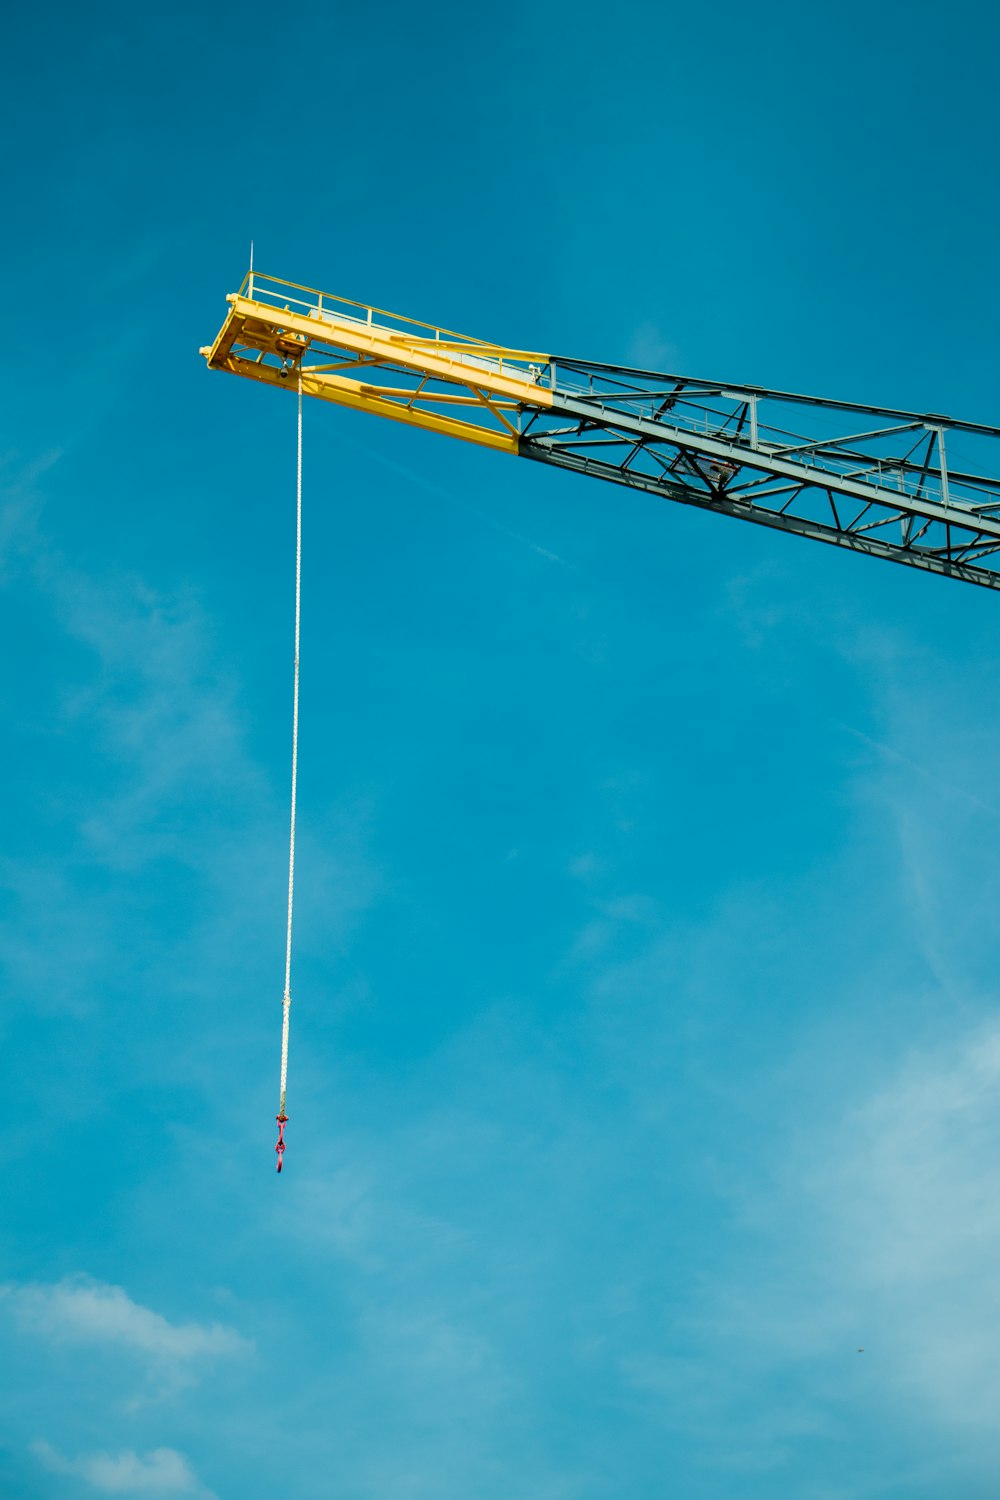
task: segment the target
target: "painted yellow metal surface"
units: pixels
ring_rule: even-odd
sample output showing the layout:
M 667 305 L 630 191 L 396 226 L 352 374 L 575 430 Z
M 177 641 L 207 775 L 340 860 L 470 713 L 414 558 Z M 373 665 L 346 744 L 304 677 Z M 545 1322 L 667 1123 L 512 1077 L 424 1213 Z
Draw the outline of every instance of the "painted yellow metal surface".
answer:
M 213 344 L 201 350 L 209 367 L 295 390 L 301 367 L 303 393 L 516 455 L 521 414 L 553 406 L 553 392 L 545 383 L 548 355 L 508 348 L 251 272 L 238 293 L 229 295 L 230 310 Z

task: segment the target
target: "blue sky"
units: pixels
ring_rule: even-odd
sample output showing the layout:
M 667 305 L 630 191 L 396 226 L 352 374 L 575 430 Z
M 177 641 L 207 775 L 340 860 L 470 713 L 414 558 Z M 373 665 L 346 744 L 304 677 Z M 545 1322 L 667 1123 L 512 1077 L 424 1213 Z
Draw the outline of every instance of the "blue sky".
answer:
M 5 288 L 16 312 L 5 369 L 0 556 L 5 834 L 0 855 L 6 1119 L 0 1270 L 0 1491 L 6 1500 L 99 1500 L 100 1496 L 323 1500 L 865 1500 L 993 1497 L 1000 1468 L 997 911 L 1000 886 L 998 608 L 993 595 L 333 409 L 307 408 L 299 874 L 286 1173 L 273 1174 L 286 868 L 294 482 L 294 402 L 206 370 L 199 359 L 245 270 L 251 237 L 261 270 L 513 344 L 997 422 L 995 19 L 985 6 L 693 7 L 411 7 L 28 7 L 8 22 L 0 107 L 6 132 Z

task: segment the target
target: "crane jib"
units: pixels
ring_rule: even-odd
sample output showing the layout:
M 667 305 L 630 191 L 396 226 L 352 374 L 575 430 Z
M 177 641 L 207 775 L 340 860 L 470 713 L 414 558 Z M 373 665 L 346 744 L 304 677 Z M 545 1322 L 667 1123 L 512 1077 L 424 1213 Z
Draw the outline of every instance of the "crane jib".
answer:
M 1000 587 L 1000 428 L 953 418 L 585 361 L 503 346 L 251 271 L 230 304 L 215 342 L 201 351 L 211 367 L 288 389 L 313 397 L 696 506 L 988 587 Z

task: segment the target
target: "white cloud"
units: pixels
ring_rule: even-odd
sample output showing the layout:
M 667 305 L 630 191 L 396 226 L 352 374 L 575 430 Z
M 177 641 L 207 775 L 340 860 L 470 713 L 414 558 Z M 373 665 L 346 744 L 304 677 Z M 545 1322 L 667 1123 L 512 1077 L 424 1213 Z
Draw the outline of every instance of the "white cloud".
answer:
M 8 1304 L 21 1327 L 55 1343 L 66 1343 L 114 1346 L 144 1356 L 151 1365 L 165 1371 L 178 1371 L 203 1358 L 244 1354 L 252 1350 L 252 1344 L 235 1331 L 220 1324 L 173 1324 L 156 1312 L 133 1301 L 122 1288 L 76 1276 L 52 1285 L 34 1284 L 0 1286 L 0 1298 Z
M 60 451 L 56 449 L 41 455 L 31 462 L 21 462 L 16 454 L 0 451 L 0 480 L 3 486 L 3 504 L 0 508 L 0 584 L 6 584 L 15 559 L 21 560 L 37 542 L 38 518 L 42 508 L 42 500 L 37 480 L 60 460 Z
M 50 1472 L 81 1478 L 94 1489 L 108 1495 L 133 1495 L 196 1496 L 200 1500 L 215 1500 L 200 1482 L 185 1457 L 173 1448 L 156 1448 L 144 1456 L 130 1449 L 116 1454 L 98 1452 L 71 1460 L 61 1455 L 48 1442 L 40 1441 L 32 1444 L 32 1451 Z
M 247 746 L 240 686 L 220 659 L 212 617 L 186 587 L 151 588 L 138 576 L 112 571 L 91 578 L 62 557 L 32 521 L 11 534 L 20 540 L 15 561 L 64 647 L 60 668 L 46 684 L 55 701 L 39 711 L 52 716 L 58 745 L 77 744 L 103 758 L 98 784 L 83 786 L 70 758 L 55 760 L 46 794 L 56 804 L 79 810 L 54 852 L 0 863 L 0 886 L 11 901 L 11 918 L 0 937 L 0 962 L 10 986 L 37 1006 L 83 1012 L 102 988 L 109 970 L 123 971 L 123 945 L 135 944 L 147 975 L 149 943 L 137 880 L 169 861 L 206 886 L 200 922 L 189 931 L 188 970 L 204 972 L 219 952 L 230 953 L 254 922 L 254 905 L 272 902 L 287 818 L 285 777 L 276 795 Z M 366 812 L 353 796 L 348 814 L 338 808 L 328 816 L 336 826 L 303 828 L 303 851 L 313 865 L 312 889 L 304 894 L 303 918 L 313 906 L 322 913 L 324 932 L 352 924 L 374 899 L 379 881 L 362 848 Z M 132 920 L 109 923 L 107 886 L 93 881 L 97 870 L 107 872 Z M 5 524 L 0 511 L 0 554 Z
M 187 840 L 169 836 L 162 827 L 164 809 L 221 790 L 230 799 L 262 792 L 260 777 L 245 751 L 233 684 L 222 676 L 213 661 L 210 625 L 197 605 L 181 595 L 159 595 L 137 579 L 117 578 L 98 586 L 60 564 L 46 568 L 46 581 L 68 636 L 86 646 L 93 656 L 85 684 L 69 695 L 64 712 L 71 726 L 82 718 L 87 730 L 95 733 L 110 760 L 120 766 L 111 797 L 90 807 L 80 827 L 87 849 L 113 867 L 130 868 L 159 855 L 184 853 L 192 859 Z
M 838 1164 L 820 1179 L 829 1192 L 829 1214 L 844 1278 L 870 1315 L 874 1331 L 907 1388 L 933 1416 L 950 1424 L 995 1427 L 1000 1391 L 996 1349 L 1000 1334 L 1000 1205 L 996 1192 L 996 1142 L 1000 1133 L 1000 1028 L 980 1029 L 954 1049 L 916 1055 L 892 1081 L 846 1122 Z
M 868 1098 L 843 1113 L 838 1123 L 807 1132 L 791 1130 L 783 1164 L 770 1191 L 762 1182 L 742 1201 L 742 1218 L 752 1237 L 743 1240 L 740 1264 L 719 1277 L 692 1318 L 703 1350 L 725 1349 L 725 1365 L 739 1371 L 751 1364 L 764 1392 L 792 1377 L 810 1421 L 829 1411 L 829 1391 L 864 1389 L 869 1407 L 940 1448 L 941 1441 L 957 1444 L 969 1455 L 1000 1457 L 995 1421 L 1000 1405 L 1000 1207 L 996 1192 L 996 1143 L 1000 1135 L 1000 1028 L 995 1024 L 969 1032 L 958 1042 L 916 1049 Z M 626 1372 L 632 1383 L 648 1386 L 648 1371 L 634 1367 Z M 724 1406 L 725 1391 L 715 1388 L 712 1399 Z

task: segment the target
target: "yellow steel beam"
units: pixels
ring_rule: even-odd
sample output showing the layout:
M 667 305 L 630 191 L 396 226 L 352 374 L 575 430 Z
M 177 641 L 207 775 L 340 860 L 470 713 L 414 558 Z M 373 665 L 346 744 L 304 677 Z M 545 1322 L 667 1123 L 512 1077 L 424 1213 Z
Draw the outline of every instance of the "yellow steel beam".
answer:
M 360 389 L 365 393 L 372 393 L 385 397 L 396 397 L 411 400 L 417 397 L 426 400 L 432 400 L 435 405 L 461 405 L 474 407 L 482 403 L 484 397 L 471 386 L 466 393 L 434 391 L 422 394 L 420 388 L 388 387 L 359 383 Z M 491 409 L 513 411 L 522 409 L 521 404 L 509 399 L 495 399 L 489 403 Z M 303 371 L 312 374 L 323 373 L 327 367 L 307 365 L 303 365 Z
M 528 364 L 547 365 L 548 355 L 513 349 L 383 313 L 270 278 L 255 278 L 229 297 L 230 310 L 213 344 L 201 350 L 210 368 L 225 370 L 272 385 L 296 388 L 300 365 L 305 394 L 503 451 L 517 453 L 520 412 L 552 407 L 553 395 Z M 481 420 L 461 420 L 451 412 L 461 405 Z M 365 371 L 363 381 L 332 373 L 336 370 Z M 399 375 L 414 380 L 413 388 L 399 385 Z M 319 358 L 306 364 L 306 355 Z
M 373 388 L 343 377 L 312 373 L 308 367 L 302 367 L 302 386 L 304 394 L 357 410 L 365 411 L 411 425 L 516 455 L 518 450 L 516 431 L 497 430 L 457 419 L 442 413 L 406 405 L 395 399 L 386 399 Z M 281 373 L 278 368 L 234 355 L 214 366 L 286 390 L 297 390 L 297 371 Z
M 288 350 L 297 343 L 355 352 L 441 379 L 466 384 L 474 370 L 477 385 L 496 394 L 528 399 L 535 406 L 552 406 L 552 394 L 532 381 L 529 375 L 515 366 L 505 369 L 502 360 L 518 357 L 501 346 L 476 343 L 467 348 L 468 357 L 496 361 L 497 369 L 467 363 L 462 356 L 466 346 L 438 345 L 435 341 L 415 338 L 378 325 L 351 324 L 326 314 L 316 318 L 291 311 L 271 309 L 237 296 L 232 307 L 230 318 L 250 331 L 281 329 L 275 340 L 277 347 Z M 543 363 L 546 356 L 537 356 Z

